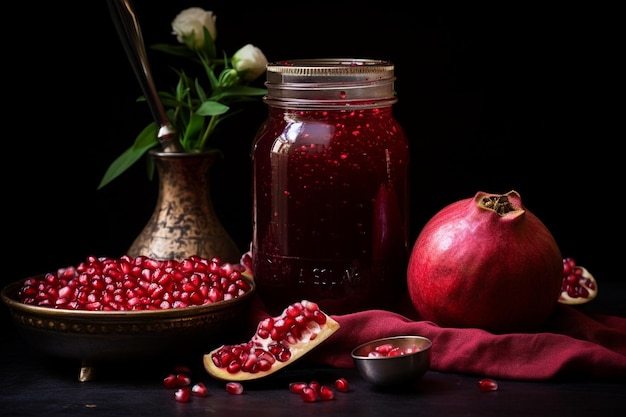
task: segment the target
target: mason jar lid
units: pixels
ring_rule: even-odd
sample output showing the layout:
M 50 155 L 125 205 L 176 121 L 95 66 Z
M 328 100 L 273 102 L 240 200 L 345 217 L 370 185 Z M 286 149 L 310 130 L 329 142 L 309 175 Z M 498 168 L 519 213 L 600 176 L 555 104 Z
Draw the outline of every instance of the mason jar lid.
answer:
M 266 74 L 267 79 L 265 84 L 269 93 L 264 97 L 266 103 L 274 106 L 296 108 L 318 108 L 342 106 L 367 107 L 389 106 L 397 101 L 394 89 L 394 66 L 391 62 L 382 60 L 342 58 L 323 58 L 319 59 L 304 59 L 280 61 L 268 64 Z

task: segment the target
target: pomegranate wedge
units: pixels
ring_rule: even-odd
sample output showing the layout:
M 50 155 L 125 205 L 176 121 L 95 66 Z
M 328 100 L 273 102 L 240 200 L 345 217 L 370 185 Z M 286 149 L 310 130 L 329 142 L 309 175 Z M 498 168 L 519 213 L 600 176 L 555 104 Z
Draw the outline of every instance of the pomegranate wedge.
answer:
M 254 380 L 270 375 L 296 361 L 328 338 L 339 328 L 339 324 L 327 314 L 320 310 L 317 304 L 306 299 L 288 306 L 279 316 L 266 318 L 259 323 L 255 334 L 248 342 L 232 345 L 223 345 L 204 355 L 203 361 L 206 371 L 215 378 L 228 381 L 241 381 Z

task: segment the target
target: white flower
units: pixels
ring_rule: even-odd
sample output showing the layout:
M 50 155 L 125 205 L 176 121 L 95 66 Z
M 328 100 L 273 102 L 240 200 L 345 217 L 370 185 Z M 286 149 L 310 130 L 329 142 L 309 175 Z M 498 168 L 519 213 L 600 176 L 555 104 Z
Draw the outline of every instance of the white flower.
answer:
M 241 74 L 243 79 L 250 81 L 255 79 L 265 72 L 268 62 L 262 51 L 257 47 L 251 44 L 247 44 L 241 48 L 233 55 L 232 60 L 233 67 Z
M 176 35 L 178 42 L 185 44 L 192 49 L 200 49 L 204 44 L 204 32 L 203 27 L 206 27 L 214 42 L 217 34 L 216 25 L 216 17 L 212 11 L 207 11 L 198 7 L 192 7 L 184 10 L 179 13 L 172 22 L 173 34 Z

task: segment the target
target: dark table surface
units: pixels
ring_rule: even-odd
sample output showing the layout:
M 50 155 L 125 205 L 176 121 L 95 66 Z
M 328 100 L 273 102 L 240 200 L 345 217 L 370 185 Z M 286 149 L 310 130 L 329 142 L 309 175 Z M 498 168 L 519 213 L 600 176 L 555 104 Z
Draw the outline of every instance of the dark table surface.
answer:
M 213 379 L 203 370 L 200 357 L 185 364 L 175 358 L 115 363 L 99 368 L 94 379 L 83 382 L 79 381 L 80 364 L 71 360 L 47 357 L 25 343 L 11 322 L 6 321 L 1 344 L 0 412 L 1 416 L 166 416 L 192 416 L 213 415 L 229 417 L 246 416 L 318 416 L 322 415 L 389 416 L 407 415 L 416 416 L 567 416 L 623 416 L 626 409 L 626 381 L 607 381 L 578 379 L 541 382 L 498 380 L 499 389 L 492 392 L 481 392 L 476 385 L 480 377 L 430 371 L 419 381 L 403 390 L 379 390 L 368 384 L 352 369 L 313 368 L 297 363 L 268 379 L 246 385 L 243 395 L 230 395 L 225 390 L 224 383 Z M 307 403 L 288 391 L 289 382 L 316 380 L 330 385 L 341 376 L 350 381 L 350 392 L 336 393 L 334 400 Z M 175 402 L 174 390 L 163 387 L 163 379 L 177 364 L 190 366 L 192 382 L 204 382 L 208 388 L 208 397 L 194 397 L 187 403 Z M 587 311 L 626 316 L 626 283 L 604 283 L 597 299 L 585 307 Z

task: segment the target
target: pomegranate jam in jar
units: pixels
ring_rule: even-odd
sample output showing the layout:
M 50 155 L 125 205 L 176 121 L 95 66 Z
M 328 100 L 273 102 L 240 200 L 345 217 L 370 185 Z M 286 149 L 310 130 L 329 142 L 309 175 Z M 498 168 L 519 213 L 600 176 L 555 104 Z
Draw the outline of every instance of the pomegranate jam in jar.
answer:
M 409 147 L 404 131 L 392 114 L 392 105 L 397 101 L 394 90 L 394 65 L 387 61 L 360 59 L 315 59 L 285 61 L 267 64 L 266 100 L 268 116 L 256 135 L 252 151 L 253 175 L 253 221 L 252 260 L 257 291 L 267 310 L 276 315 L 291 303 L 305 299 L 315 302 L 328 314 L 343 314 L 375 308 L 393 309 L 399 302 L 405 288 L 408 257 L 408 185 Z

